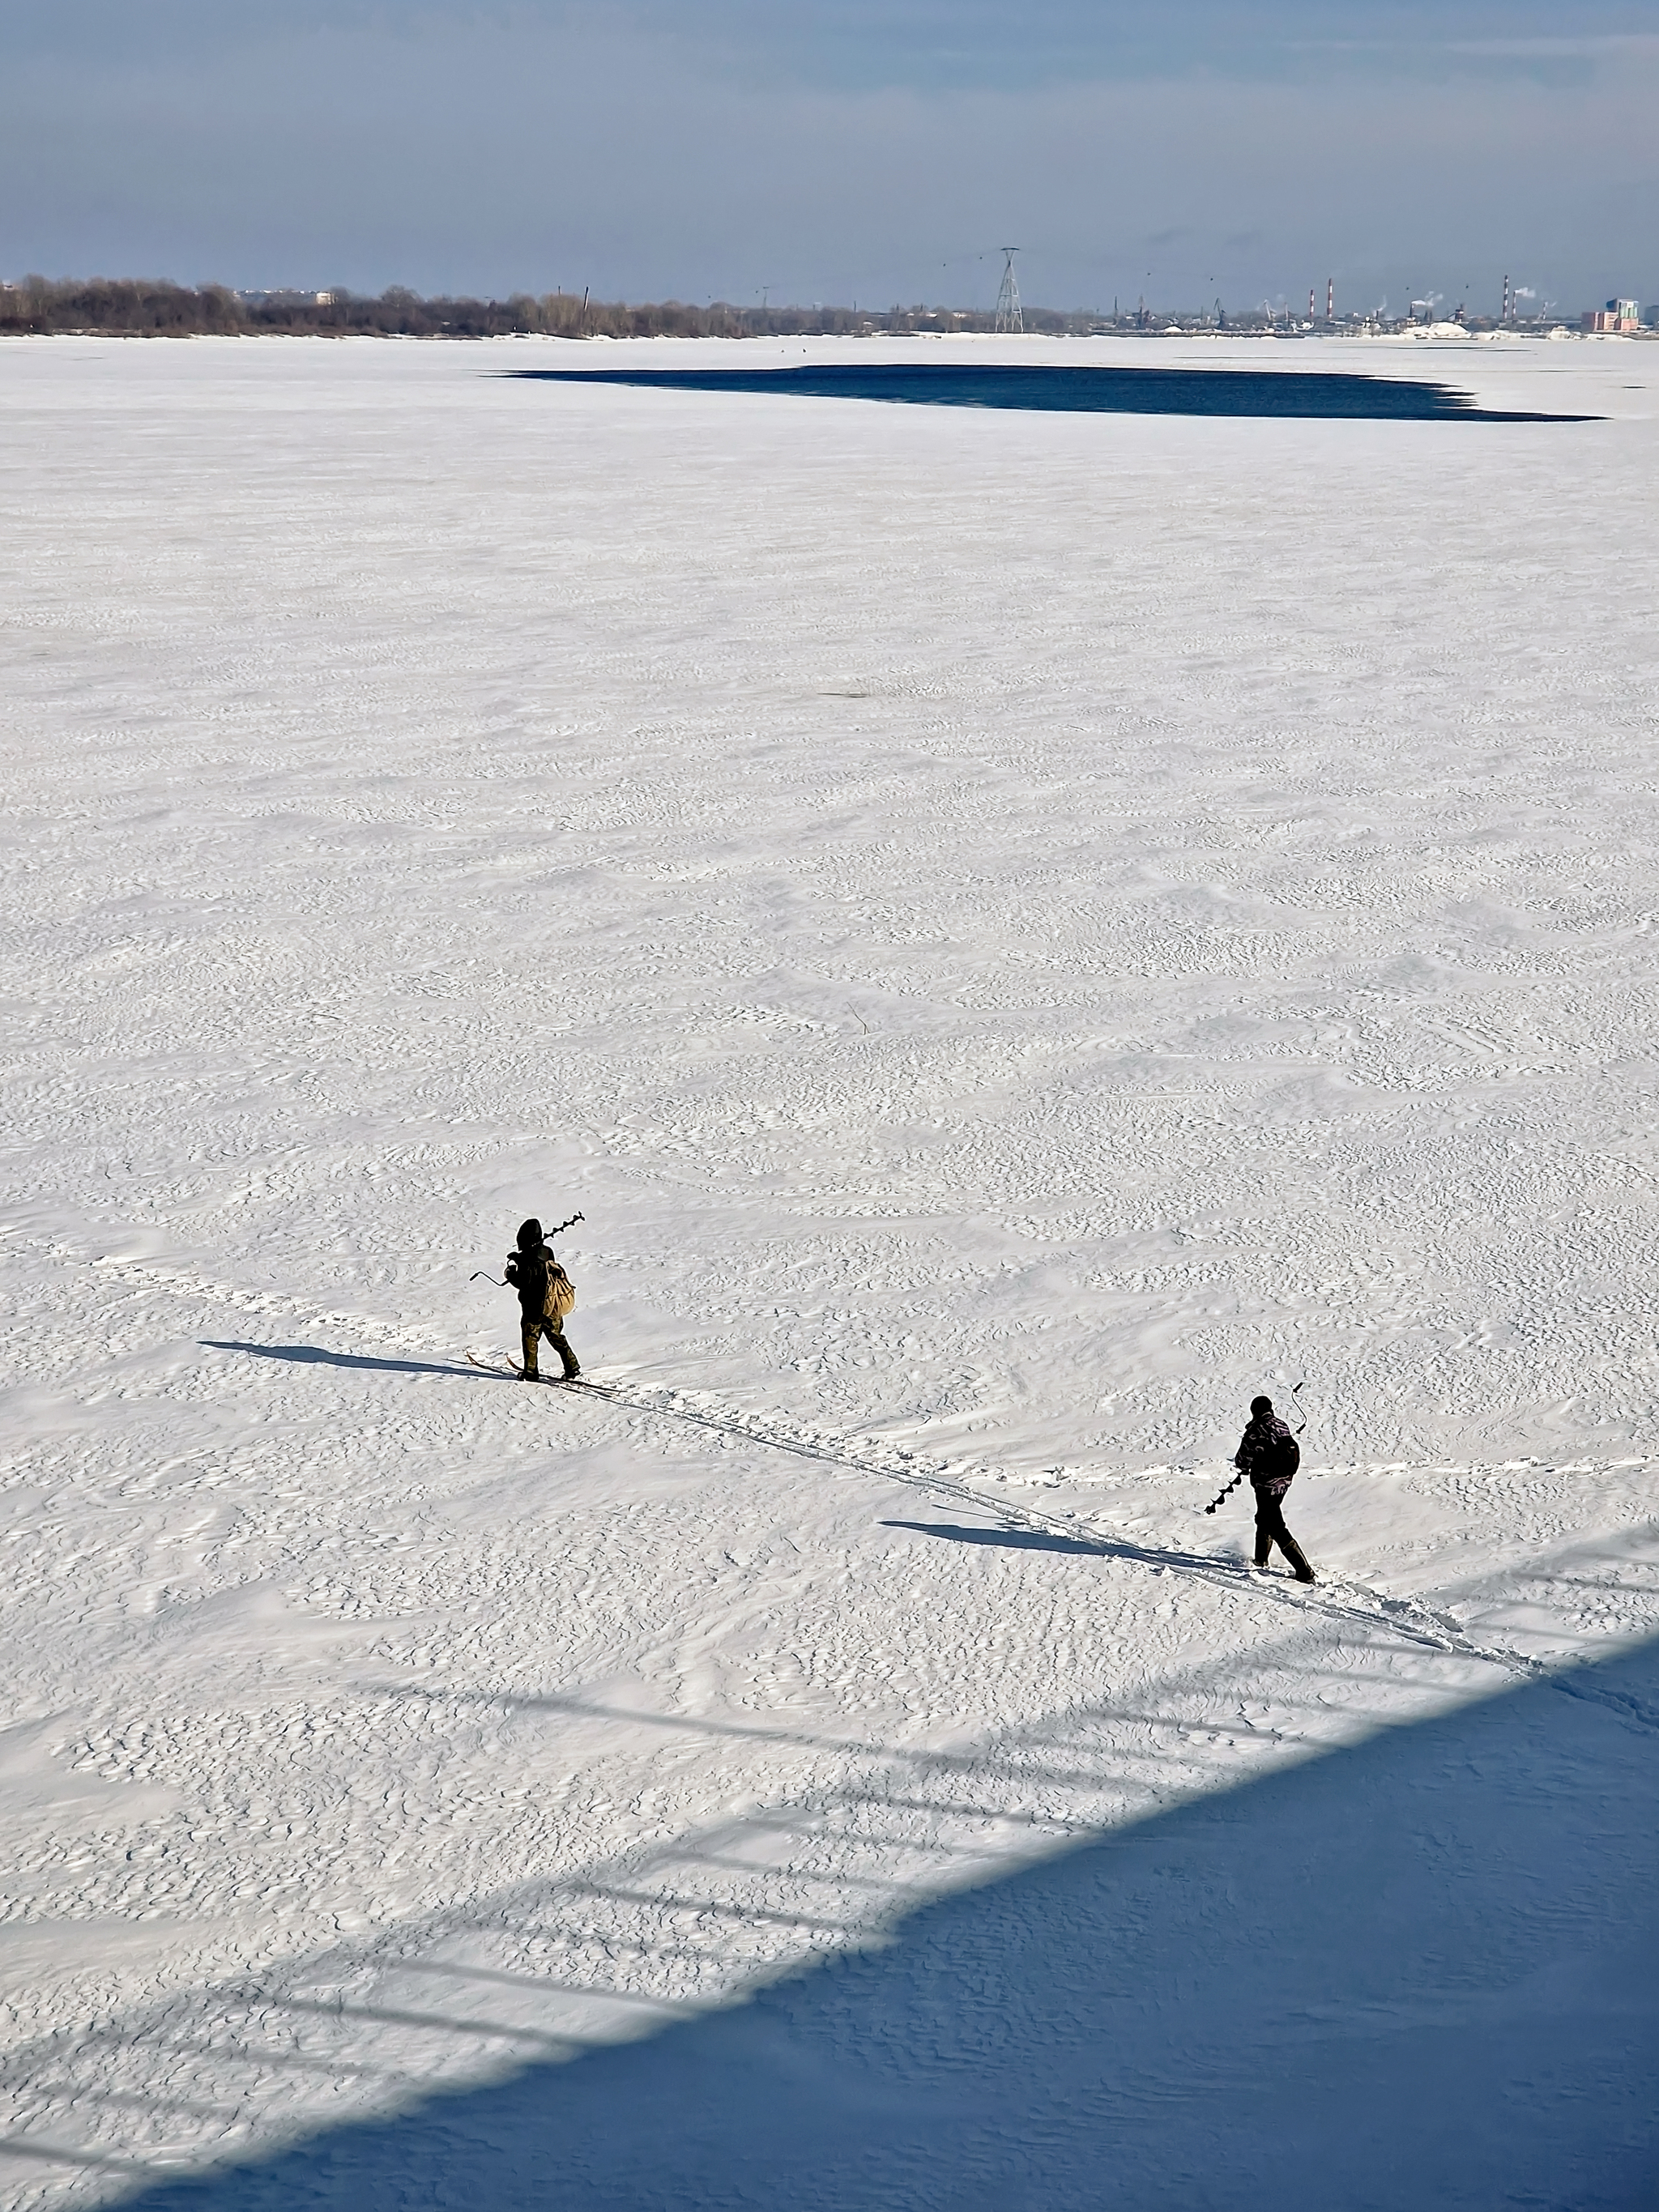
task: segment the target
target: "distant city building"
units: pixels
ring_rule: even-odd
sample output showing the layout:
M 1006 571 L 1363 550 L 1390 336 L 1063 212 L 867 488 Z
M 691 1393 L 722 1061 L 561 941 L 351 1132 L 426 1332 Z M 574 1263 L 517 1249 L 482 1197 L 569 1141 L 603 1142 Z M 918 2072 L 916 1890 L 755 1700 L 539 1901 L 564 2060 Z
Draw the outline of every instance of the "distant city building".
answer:
M 1630 335 L 1639 331 L 1642 326 L 1639 302 L 1630 299 L 1613 299 L 1607 301 L 1603 310 L 1587 312 L 1582 319 L 1582 327 L 1586 332 Z

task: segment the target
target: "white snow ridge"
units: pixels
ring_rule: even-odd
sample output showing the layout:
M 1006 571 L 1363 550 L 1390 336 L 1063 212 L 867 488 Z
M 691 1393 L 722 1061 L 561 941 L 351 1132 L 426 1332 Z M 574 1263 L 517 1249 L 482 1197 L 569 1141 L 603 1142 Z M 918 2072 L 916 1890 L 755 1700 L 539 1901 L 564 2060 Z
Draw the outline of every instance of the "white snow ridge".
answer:
M 1656 425 L 1642 348 L 1247 347 L 1021 344 L 1010 358 L 1447 376 L 1497 410 L 1585 420 L 1327 421 L 1040 413 L 515 380 L 501 370 L 595 358 L 571 346 L 56 340 L 2 350 L 4 790 L 3 2010 L 0 2186 L 9 2206 L 589 2212 L 1626 2211 L 1654 2202 L 1659 1559 L 1655 1508 Z M 1252 1574 L 1247 1490 L 1207 1518 L 1255 1394 L 1305 1382 L 1304 1464 L 1285 1509 L 1321 1581 Z M 571 1215 L 572 1340 L 599 1393 L 514 1385 L 517 1306 L 491 1283 L 522 1217 Z M 741 366 L 841 356 L 747 345 Z

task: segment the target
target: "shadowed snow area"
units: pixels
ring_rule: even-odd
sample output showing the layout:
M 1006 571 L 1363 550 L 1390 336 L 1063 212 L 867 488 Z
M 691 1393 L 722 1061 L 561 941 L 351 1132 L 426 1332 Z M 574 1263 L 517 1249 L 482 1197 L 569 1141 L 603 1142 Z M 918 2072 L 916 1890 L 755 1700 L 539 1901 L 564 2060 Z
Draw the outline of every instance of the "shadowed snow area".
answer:
M 664 2207 L 1635 2208 L 1650 2197 L 1659 1560 L 1651 1313 L 1656 838 L 1652 348 L 1614 342 L 1459 347 L 1453 382 L 1495 421 L 1046 412 L 514 380 L 501 369 L 902 367 L 923 349 L 60 340 L 0 347 L 0 732 L 3 744 L 0 1756 L 0 2194 L 20 2212 L 103 2204 Z M 1221 1492 L 1251 1395 L 1301 1382 L 1310 1423 L 1286 1514 L 1321 1582 L 1249 1572 L 1249 1504 Z M 562 1219 L 584 1389 L 515 1383 L 516 1305 L 491 1277 L 528 1212 Z M 931 347 L 944 366 L 1257 374 L 1248 345 Z M 1297 353 L 1332 374 L 1420 383 L 1425 348 L 1329 342 Z
M 1457 2203 L 1634 2208 L 1649 2201 L 1659 2141 L 1650 2088 L 1658 1948 L 1649 1891 L 1658 1797 L 1659 1656 L 1652 1647 L 1176 1810 L 900 1921 L 888 1946 L 774 1983 L 740 2008 L 690 2019 L 642 2008 L 639 2041 L 568 2064 L 538 2063 L 520 2030 L 521 2070 L 501 2083 L 321 2137 L 265 2166 L 137 2197 L 144 2209 L 521 2204 L 652 2209 L 779 2204 L 814 2208 L 1189 2206 L 1327 2208 Z M 556 2000 L 550 1966 L 529 1968 L 514 1938 L 592 1911 L 604 1880 L 586 1890 L 509 1896 L 382 1979 L 382 2002 L 334 2024 L 341 2046 L 401 2019 L 448 2032 Z M 756 1825 L 736 1823 L 629 1880 L 701 1890 L 756 1850 Z M 884 1810 L 881 1794 L 823 1802 L 763 1833 L 798 1854 Z M 1085 1757 L 1077 1735 L 1021 1747 L 1032 1759 Z M 908 1784 L 960 1797 L 963 1777 L 946 1763 Z M 260 2006 L 267 2033 L 285 2005 L 276 1990 Z

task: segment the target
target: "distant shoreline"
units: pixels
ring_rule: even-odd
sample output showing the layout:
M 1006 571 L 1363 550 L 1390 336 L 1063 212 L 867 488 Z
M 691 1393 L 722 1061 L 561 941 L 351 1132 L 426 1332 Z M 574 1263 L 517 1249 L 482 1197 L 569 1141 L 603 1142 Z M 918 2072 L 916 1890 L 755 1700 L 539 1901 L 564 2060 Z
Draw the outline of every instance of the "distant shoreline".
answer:
M 54 280 L 33 276 L 0 287 L 0 336 L 68 335 L 147 337 L 278 335 L 463 339 L 538 336 L 568 339 L 673 337 L 737 340 L 805 337 L 873 337 L 998 334 L 997 318 L 988 311 L 919 306 L 873 312 L 858 307 L 742 307 L 718 301 L 701 307 L 674 301 L 630 306 L 568 293 L 511 295 L 506 301 L 422 296 L 399 287 L 371 298 L 343 291 L 239 293 L 223 286 L 186 287 L 166 281 L 127 279 Z M 1139 306 L 1131 313 L 1023 308 L 1023 334 L 1061 337 L 1209 336 L 1279 337 L 1394 333 L 1413 326 L 1373 317 L 1305 322 L 1257 313 L 1237 315 L 1149 310 Z M 1516 335 L 1544 336 L 1549 323 L 1505 325 Z M 1492 319 L 1473 318 L 1466 327 L 1471 338 L 1498 328 Z

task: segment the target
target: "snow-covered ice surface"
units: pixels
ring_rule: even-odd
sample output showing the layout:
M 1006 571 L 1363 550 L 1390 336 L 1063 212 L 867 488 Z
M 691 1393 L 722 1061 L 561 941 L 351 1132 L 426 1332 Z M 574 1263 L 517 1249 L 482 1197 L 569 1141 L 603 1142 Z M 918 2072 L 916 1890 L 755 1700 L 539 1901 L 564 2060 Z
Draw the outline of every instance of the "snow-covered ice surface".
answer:
M 1443 375 L 1496 406 L 1596 415 L 1578 425 L 1074 418 L 513 382 L 501 368 L 596 360 L 567 347 L 62 340 L 0 349 L 4 783 L 3 2051 L 6 2203 L 379 2207 L 1627 2207 L 1652 2201 L 1658 1597 L 1654 1279 L 1657 350 L 1642 344 L 1022 347 L 1017 356 Z M 1307 1461 L 1288 1510 L 1324 1582 L 1247 1573 L 1248 1507 L 1206 1517 L 1253 1393 L 1306 1379 Z M 528 1212 L 573 1213 L 574 1343 L 611 1400 L 501 1381 L 517 1310 L 484 1281 Z

